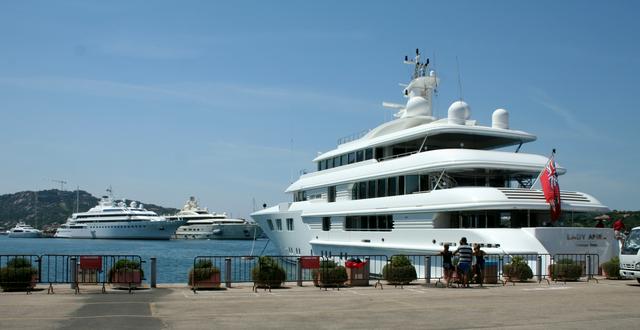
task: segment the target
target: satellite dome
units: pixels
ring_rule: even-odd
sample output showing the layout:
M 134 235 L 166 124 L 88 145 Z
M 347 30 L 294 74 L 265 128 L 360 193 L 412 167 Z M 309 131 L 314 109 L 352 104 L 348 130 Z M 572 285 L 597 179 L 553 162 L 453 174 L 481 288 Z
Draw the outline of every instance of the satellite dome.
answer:
M 457 101 L 452 103 L 448 110 L 448 123 L 453 124 L 464 125 L 466 121 L 470 116 L 470 107 L 466 102 L 462 101 Z
M 492 127 L 495 128 L 504 129 L 508 129 L 509 127 L 508 120 L 509 122 L 509 114 L 507 110 L 503 109 L 498 109 L 493 112 L 492 117 Z

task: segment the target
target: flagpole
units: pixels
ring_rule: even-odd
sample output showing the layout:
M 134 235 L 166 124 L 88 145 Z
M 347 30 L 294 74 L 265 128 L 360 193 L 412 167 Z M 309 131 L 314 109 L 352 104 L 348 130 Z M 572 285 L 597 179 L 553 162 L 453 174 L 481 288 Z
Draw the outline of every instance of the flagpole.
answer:
M 551 155 L 543 168 L 539 173 L 537 177 L 532 184 L 529 189 L 530 190 L 532 190 L 535 185 L 539 180 L 541 176 L 545 170 L 547 166 L 554 157 L 556 152 L 556 149 L 554 148 Z

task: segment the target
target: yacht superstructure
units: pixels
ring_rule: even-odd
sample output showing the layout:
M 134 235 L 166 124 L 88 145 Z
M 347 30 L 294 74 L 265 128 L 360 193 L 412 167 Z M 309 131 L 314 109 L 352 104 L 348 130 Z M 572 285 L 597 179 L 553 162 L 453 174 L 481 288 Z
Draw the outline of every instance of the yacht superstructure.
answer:
M 119 239 L 143 239 L 166 240 L 170 239 L 180 225 L 184 224 L 185 220 L 169 220 L 159 216 L 154 212 L 145 209 L 143 205 L 131 200 L 128 206 L 124 201 L 115 202 L 110 196 L 102 196 L 98 205 L 85 212 L 75 213 L 67 219 L 67 222 L 58 228 L 54 237 L 61 238 Z
M 42 231 L 39 230 L 31 226 L 26 224 L 23 222 L 18 222 L 15 227 L 7 231 L 8 237 L 15 238 L 37 238 L 42 237 Z
M 447 118 L 433 117 L 431 97 L 439 82 L 435 72 L 428 70 L 428 60 L 422 63 L 417 51 L 415 59 L 404 62 L 415 66 L 412 79 L 402 92 L 407 99 L 406 105 L 382 103 L 397 110 L 396 119 L 382 124 L 357 139 L 339 141 L 337 148 L 315 157 L 317 171 L 303 175 L 285 190 L 293 195 L 293 202 L 283 203 L 255 212 L 251 215 L 284 255 L 357 254 L 419 254 L 440 252 L 445 242 L 455 246 L 463 235 L 471 243 L 479 243 L 487 253 L 598 253 L 602 262 L 617 255 L 617 245 L 610 229 L 561 227 L 579 212 L 607 212 L 608 208 L 592 196 L 581 192 L 562 191 L 562 218 L 554 223 L 550 218 L 549 206 L 541 190 L 533 189 L 537 177 L 548 162 L 548 157 L 520 152 L 523 144 L 537 140 L 533 134 L 509 128 L 509 111 L 499 108 L 492 113 L 491 126 L 482 126 L 472 119 L 470 107 L 463 101 L 454 101 L 448 109 Z M 565 174 L 566 168 L 557 166 L 557 174 Z
M 175 235 L 176 239 L 221 239 L 248 240 L 258 238 L 262 236 L 262 230 L 257 224 L 241 219 L 230 218 L 224 213 L 210 213 L 207 208 L 200 208 L 195 197 L 190 197 L 180 212 L 173 216 L 167 216 L 168 219 L 180 219 L 188 221 L 184 225 L 178 228 Z

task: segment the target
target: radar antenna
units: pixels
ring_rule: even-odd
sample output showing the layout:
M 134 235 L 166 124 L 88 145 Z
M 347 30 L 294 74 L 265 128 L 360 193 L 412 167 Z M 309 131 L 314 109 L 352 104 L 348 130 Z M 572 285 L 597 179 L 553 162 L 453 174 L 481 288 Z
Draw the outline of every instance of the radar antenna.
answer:
M 420 54 L 419 49 L 416 49 L 416 54 L 414 58 L 415 59 L 409 60 L 408 56 L 405 56 L 404 61 L 405 64 L 411 65 L 415 65 L 414 70 L 412 77 L 412 79 L 416 79 L 417 78 L 426 76 L 428 74 L 427 70 L 429 63 L 429 59 L 428 57 L 424 63 L 420 63 Z

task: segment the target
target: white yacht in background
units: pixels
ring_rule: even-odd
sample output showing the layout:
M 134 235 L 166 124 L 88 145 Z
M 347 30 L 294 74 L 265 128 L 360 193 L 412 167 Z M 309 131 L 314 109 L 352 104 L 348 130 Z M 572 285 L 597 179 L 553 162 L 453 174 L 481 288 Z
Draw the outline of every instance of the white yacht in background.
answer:
M 178 228 L 175 235 L 176 239 L 217 239 L 246 240 L 255 239 L 262 236 L 262 230 L 257 224 L 241 219 L 228 218 L 226 213 L 211 213 L 205 208 L 199 207 L 195 197 L 190 198 L 179 213 L 173 216 L 167 216 L 167 219 L 178 219 L 187 220 L 186 224 Z
M 479 243 L 485 252 L 495 254 L 534 253 L 555 255 L 561 253 L 597 253 L 601 263 L 617 255 L 619 250 L 611 229 L 562 227 L 580 212 L 608 212 L 608 208 L 592 196 L 582 192 L 562 191 L 561 218 L 554 223 L 550 218 L 550 208 L 541 190 L 533 189 L 536 179 L 548 162 L 548 157 L 521 152 L 523 144 L 537 140 L 533 134 L 509 128 L 509 114 L 504 108 L 493 111 L 490 126 L 483 126 L 471 118 L 470 107 L 463 101 L 452 102 L 446 118 L 435 118 L 432 112 L 432 93 L 440 82 L 433 71 L 428 71 L 428 60 L 422 64 L 417 52 L 414 60 L 405 59 L 405 63 L 415 66 L 411 81 L 402 92 L 407 99 L 406 105 L 382 103 L 397 110 L 396 119 L 382 124 L 357 139 L 338 141 L 338 147 L 316 157 L 317 171 L 303 175 L 286 189 L 294 201 L 268 207 L 253 213 L 252 217 L 275 243 L 283 255 L 307 255 L 342 254 L 359 255 L 432 254 L 442 250 L 443 244 L 448 243 L 455 247 L 463 235 L 471 243 Z M 557 174 L 565 174 L 566 168 L 557 166 Z
M 18 222 L 15 227 L 7 231 L 8 237 L 15 238 L 38 238 L 42 237 L 42 231 L 39 230 L 31 226 L 26 224 L 23 222 Z
M 103 196 L 97 205 L 86 212 L 74 213 L 66 222 L 57 229 L 54 237 L 61 238 L 119 239 L 143 239 L 166 240 L 170 239 L 178 227 L 184 224 L 185 220 L 169 220 L 159 216 L 154 212 L 146 210 L 143 205 L 133 201 L 127 206 L 125 201 L 114 202 L 110 196 Z

